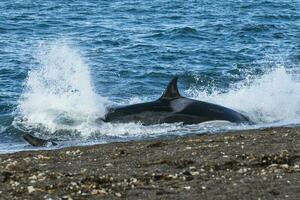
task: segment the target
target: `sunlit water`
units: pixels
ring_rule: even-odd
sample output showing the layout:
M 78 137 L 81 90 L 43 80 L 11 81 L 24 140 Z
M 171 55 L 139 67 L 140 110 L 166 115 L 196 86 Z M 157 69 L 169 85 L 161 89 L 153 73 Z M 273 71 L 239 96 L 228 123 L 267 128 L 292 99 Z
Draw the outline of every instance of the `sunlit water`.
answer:
M 300 6 L 299 2 L 246 1 L 235 2 L 221 1 L 158 1 L 134 3 L 130 1 L 116 1 L 112 2 L 100 1 L 61 2 L 45 1 L 22 1 L 18 2 L 2 1 L 0 5 L 0 120 L 0 152 L 30 149 L 20 136 L 25 132 L 33 132 L 38 136 L 45 138 L 58 138 L 61 146 L 144 139 L 178 135 L 225 132 L 230 130 L 249 129 L 276 126 L 298 126 L 300 122 L 300 81 L 299 77 L 300 53 Z M 108 106 L 123 105 L 155 100 L 161 95 L 168 82 L 175 75 L 179 76 L 179 89 L 183 95 L 195 99 L 219 104 L 239 111 L 250 117 L 255 125 L 239 125 L 223 122 L 210 122 L 196 125 L 168 124 L 145 126 L 135 123 L 119 124 L 101 123 L 95 119 L 105 115 Z

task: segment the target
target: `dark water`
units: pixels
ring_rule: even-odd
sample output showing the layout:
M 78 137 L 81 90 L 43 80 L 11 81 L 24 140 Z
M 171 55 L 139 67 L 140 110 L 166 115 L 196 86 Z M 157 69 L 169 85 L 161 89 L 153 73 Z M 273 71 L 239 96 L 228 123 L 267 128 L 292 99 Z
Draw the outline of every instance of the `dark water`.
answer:
M 264 126 L 300 124 L 300 87 L 299 78 L 300 44 L 300 1 L 125 1 L 33 1 L 29 0 L 17 1 L 5 1 L 0 2 L 0 137 L 1 151 L 27 148 L 20 137 L 23 131 L 36 131 L 38 135 L 49 137 L 59 137 L 69 141 L 79 138 L 83 141 L 103 142 L 175 134 L 183 134 L 235 128 L 241 128 L 233 125 L 223 126 L 211 125 L 183 126 L 179 124 L 146 127 L 136 124 L 95 124 L 95 118 L 104 115 L 106 106 L 112 104 L 128 104 L 158 98 L 173 75 L 179 75 L 180 90 L 187 96 L 220 104 L 236 109 L 250 116 L 257 124 L 253 128 Z

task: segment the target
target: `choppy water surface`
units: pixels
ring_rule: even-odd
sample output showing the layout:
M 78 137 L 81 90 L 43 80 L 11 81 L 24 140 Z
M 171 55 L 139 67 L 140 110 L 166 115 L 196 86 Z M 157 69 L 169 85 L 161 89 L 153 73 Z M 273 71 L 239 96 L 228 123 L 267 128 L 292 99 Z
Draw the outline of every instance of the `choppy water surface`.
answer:
M 39 136 L 64 140 L 63 144 L 72 145 L 141 139 L 162 136 L 224 131 L 228 130 L 290 125 L 299 126 L 300 119 L 300 1 L 294 1 L 139 1 L 48 1 L 9 1 L 5 0 L 0 3 L 0 152 L 29 149 L 20 137 L 24 131 L 34 131 Z M 132 123 L 124 124 L 96 123 L 95 119 L 105 115 L 106 106 L 127 104 L 153 100 L 159 97 L 174 74 L 179 76 L 179 86 L 182 93 L 191 98 L 216 103 L 241 111 L 250 117 L 257 124 L 250 126 L 239 126 L 231 124 L 210 123 L 188 126 L 177 124 L 146 126 Z

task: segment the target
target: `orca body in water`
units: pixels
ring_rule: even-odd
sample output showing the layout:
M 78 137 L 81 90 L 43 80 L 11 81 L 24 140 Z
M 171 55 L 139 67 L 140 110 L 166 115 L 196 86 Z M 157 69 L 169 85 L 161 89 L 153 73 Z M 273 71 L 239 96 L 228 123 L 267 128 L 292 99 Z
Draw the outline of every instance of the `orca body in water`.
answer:
M 177 85 L 177 77 L 174 77 L 168 85 L 162 96 L 158 100 L 150 102 L 135 104 L 126 106 L 122 106 L 110 109 L 103 120 L 105 122 L 119 123 L 138 122 L 144 125 L 148 125 L 166 123 L 172 123 L 181 122 L 184 124 L 195 124 L 210 121 L 218 120 L 227 121 L 235 123 L 248 123 L 250 122 L 249 118 L 240 113 L 229 108 L 207 102 L 199 101 L 188 98 L 181 96 L 178 90 Z
M 171 80 L 163 94 L 159 99 L 155 101 L 111 108 L 106 115 L 104 119 L 98 119 L 102 121 L 114 123 L 123 123 L 134 122 L 141 123 L 144 125 L 148 125 L 166 123 L 172 123 L 181 122 L 184 124 L 195 124 L 210 121 L 221 120 L 236 123 L 251 123 L 248 117 L 240 113 L 229 108 L 207 102 L 199 101 L 184 97 L 181 96 L 177 87 L 177 76 Z M 27 142 L 34 146 L 39 146 L 58 145 L 51 140 L 47 140 L 36 137 L 30 134 L 26 134 L 22 136 Z

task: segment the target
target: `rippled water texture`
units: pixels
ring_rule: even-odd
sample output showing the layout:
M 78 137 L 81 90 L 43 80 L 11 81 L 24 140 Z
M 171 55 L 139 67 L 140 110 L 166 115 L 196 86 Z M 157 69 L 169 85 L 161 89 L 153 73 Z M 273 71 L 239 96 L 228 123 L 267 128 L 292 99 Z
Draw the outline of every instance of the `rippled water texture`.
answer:
M 85 142 L 104 142 L 162 136 L 228 130 L 238 128 L 253 128 L 278 125 L 298 125 L 300 121 L 300 84 L 299 80 L 300 52 L 300 1 L 137 1 L 33 1 L 11 1 L 5 0 L 0 2 L 0 135 L 1 151 L 27 148 L 19 136 L 25 131 L 34 131 L 39 136 L 63 138 L 67 143 L 79 139 Z M 191 126 L 182 126 L 181 124 L 161 125 L 146 127 L 139 124 L 97 124 L 95 119 L 104 115 L 107 106 L 125 104 L 153 100 L 159 97 L 169 81 L 174 75 L 179 75 L 179 86 L 182 93 L 193 98 L 220 104 L 243 112 L 256 122 L 255 126 L 240 127 L 233 125 L 206 124 Z

